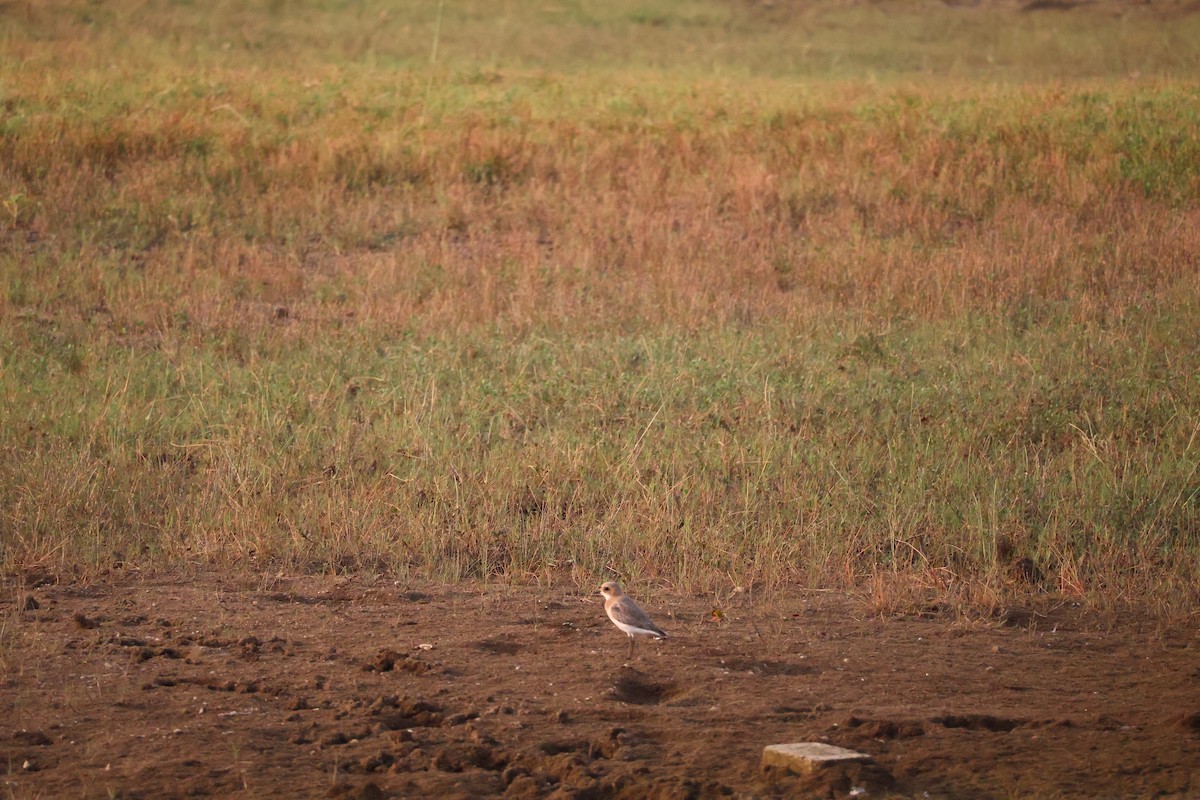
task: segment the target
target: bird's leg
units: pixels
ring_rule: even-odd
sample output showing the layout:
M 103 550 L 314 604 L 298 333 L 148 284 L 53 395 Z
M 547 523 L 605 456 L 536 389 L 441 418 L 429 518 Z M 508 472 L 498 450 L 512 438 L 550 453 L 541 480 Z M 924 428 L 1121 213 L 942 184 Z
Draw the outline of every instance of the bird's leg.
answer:
M 629 658 L 631 660 L 633 659 L 634 653 L 635 644 L 636 640 L 634 636 L 630 635 L 629 638 L 630 643 Z

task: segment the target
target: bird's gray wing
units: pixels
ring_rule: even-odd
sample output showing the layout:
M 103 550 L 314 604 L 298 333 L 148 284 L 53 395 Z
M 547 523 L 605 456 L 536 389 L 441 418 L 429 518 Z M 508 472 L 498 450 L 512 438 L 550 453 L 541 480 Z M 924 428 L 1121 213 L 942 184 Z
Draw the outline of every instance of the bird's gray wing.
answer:
M 634 601 L 625 596 L 612 605 L 611 610 L 614 618 L 621 623 L 657 633 L 661 635 L 666 635 Z

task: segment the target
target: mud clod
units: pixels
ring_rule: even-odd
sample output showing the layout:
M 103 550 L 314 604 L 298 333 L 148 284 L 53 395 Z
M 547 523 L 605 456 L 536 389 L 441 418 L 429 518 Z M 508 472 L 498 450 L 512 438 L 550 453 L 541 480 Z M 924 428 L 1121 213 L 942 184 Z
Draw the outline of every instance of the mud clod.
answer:
M 443 718 L 440 706 L 422 700 L 406 698 L 397 702 L 393 711 L 381 712 L 379 715 L 381 724 L 388 730 L 393 730 L 420 727 L 434 727 L 442 724 Z
M 544 755 L 553 756 L 563 753 L 588 752 L 590 749 L 590 744 L 583 740 L 573 740 L 569 741 L 559 741 L 545 742 L 539 745 L 539 749 Z
M 374 755 L 363 757 L 358 764 L 359 769 L 365 772 L 371 772 L 386 769 L 396 763 L 396 756 L 388 751 L 380 751 Z
M 353 785 L 342 783 L 333 787 L 327 792 L 326 797 L 336 800 L 384 800 L 387 796 L 375 782 L 368 782 L 361 785 Z
M 11 738 L 14 743 L 27 746 L 49 746 L 53 744 L 53 740 L 46 734 L 39 730 L 21 730 L 13 733 Z
M 447 727 L 453 727 L 465 724 L 470 721 L 479 718 L 478 712 L 467 712 L 465 713 L 457 713 L 447 716 L 443 721 L 443 725 Z
M 367 713 L 377 715 L 387 709 L 398 708 L 400 701 L 398 695 L 381 695 L 366 706 Z
M 366 671 L 379 672 L 389 672 L 395 670 L 400 670 L 416 674 L 425 674 L 432 669 L 431 665 L 413 656 L 406 654 L 402 654 L 390 649 L 384 649 L 378 653 L 374 660 L 363 665 L 362 669 Z
M 450 772 L 462 772 L 467 769 L 474 768 L 492 771 L 503 770 L 509 763 L 508 757 L 490 746 L 478 744 L 453 744 L 444 748 L 434 755 L 431 762 L 431 769 Z
M 1022 720 L 1008 719 L 986 714 L 969 714 L 965 715 L 947 715 L 931 717 L 930 721 L 950 729 L 959 728 L 975 731 L 1009 732 L 1026 723 Z
M 519 777 L 529 775 L 529 771 L 526 767 L 520 766 L 509 766 L 502 771 L 502 780 L 506 785 L 510 784 Z
M 544 783 L 526 772 L 515 777 L 508 783 L 504 796 L 508 800 L 535 800 L 544 796 Z
M 921 722 L 914 720 L 869 720 L 851 716 L 843 724 L 844 728 L 855 731 L 863 739 L 889 740 L 910 738 L 925 735 L 925 729 Z
M 392 671 L 395 667 L 397 661 L 401 661 L 408 657 L 393 650 L 386 649 L 379 652 L 373 661 L 363 666 L 364 671 L 387 672 Z

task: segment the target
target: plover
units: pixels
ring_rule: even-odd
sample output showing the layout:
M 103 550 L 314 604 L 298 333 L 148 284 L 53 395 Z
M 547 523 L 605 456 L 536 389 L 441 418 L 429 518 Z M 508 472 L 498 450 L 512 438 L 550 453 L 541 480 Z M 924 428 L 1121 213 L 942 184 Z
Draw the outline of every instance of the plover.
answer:
M 622 588 L 616 581 L 607 581 L 600 588 L 600 592 L 605 598 L 605 609 L 609 618 L 618 628 L 629 636 L 630 642 L 629 658 L 633 658 L 636 635 L 653 636 L 658 639 L 668 638 L 667 633 L 657 626 L 637 603 L 623 592 Z

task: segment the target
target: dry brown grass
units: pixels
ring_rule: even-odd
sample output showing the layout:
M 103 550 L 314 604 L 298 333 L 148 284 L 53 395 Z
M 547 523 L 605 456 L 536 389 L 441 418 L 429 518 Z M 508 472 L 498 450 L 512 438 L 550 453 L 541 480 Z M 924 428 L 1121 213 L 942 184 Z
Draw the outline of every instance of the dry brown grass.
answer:
M 188 98 L 120 120 L 106 118 L 68 128 L 53 114 L 30 114 L 4 147 L 11 192 L 10 251 L 57 263 L 46 243 L 79 248 L 83 263 L 54 299 L 123 309 L 135 325 L 167 326 L 180 296 L 191 319 L 225 318 L 226 303 L 295 305 L 299 320 L 353 312 L 358 320 L 435 331 L 499 324 L 507 328 L 722 323 L 759 315 L 785 319 L 841 307 L 933 319 L 973 312 L 1004 314 L 1030 302 L 1068 302 L 1075 316 L 1105 314 L 1193 279 L 1199 226 L 1189 199 L 1197 193 L 1194 96 L 1178 89 L 1064 93 L 1061 89 L 1014 90 L 947 98 L 945 91 L 858 91 L 849 100 L 805 91 L 785 97 L 727 96 L 690 85 L 668 89 L 558 87 L 558 91 L 590 91 L 580 106 L 555 113 L 531 106 L 540 91 L 518 83 L 476 91 L 467 106 L 422 119 L 425 110 L 396 96 L 361 106 L 376 87 L 340 87 L 338 106 L 305 124 L 289 123 L 304 96 Z M 140 272 L 139 280 L 114 280 L 107 259 L 118 258 Z M 502 108 L 485 117 L 477 107 L 499 102 Z M 638 109 L 657 103 L 654 121 Z

